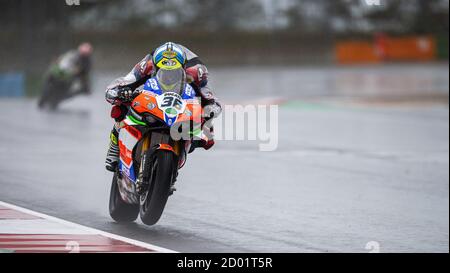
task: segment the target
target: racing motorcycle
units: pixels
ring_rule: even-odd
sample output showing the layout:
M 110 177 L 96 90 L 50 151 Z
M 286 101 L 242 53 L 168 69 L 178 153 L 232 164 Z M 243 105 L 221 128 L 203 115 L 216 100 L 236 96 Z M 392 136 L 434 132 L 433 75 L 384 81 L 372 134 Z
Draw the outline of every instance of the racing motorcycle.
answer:
M 47 107 L 52 110 L 56 110 L 60 103 L 71 98 L 81 94 L 86 95 L 90 93 L 86 90 L 84 90 L 81 81 L 78 79 L 73 79 L 69 76 L 62 74 L 63 76 L 58 77 L 52 76 L 47 76 L 44 82 L 40 96 L 38 100 L 38 107 L 41 109 Z
M 202 123 L 203 125 L 201 102 L 190 85 L 184 82 L 183 77 L 184 69 L 170 71 L 160 70 L 155 77 L 148 80 L 144 85 L 144 89 L 136 93 L 130 104 L 127 116 L 121 123 L 118 141 L 120 152 L 120 157 L 118 168 L 113 177 L 110 194 L 109 209 L 111 217 L 118 222 L 131 222 L 136 220 L 139 214 L 143 223 L 147 225 L 153 225 L 157 223 L 161 216 L 169 196 L 173 193 L 178 170 L 183 167 L 186 161 L 187 155 L 196 139 L 200 139 L 206 137 L 202 132 Z M 182 137 L 178 134 L 182 131 L 187 133 Z
M 38 105 L 41 109 L 47 106 L 52 110 L 55 110 L 62 101 L 69 97 L 67 94 L 70 87 L 70 83 L 61 80 L 57 80 L 49 81 L 48 79 L 46 83 L 45 83 L 40 96 L 38 100 Z

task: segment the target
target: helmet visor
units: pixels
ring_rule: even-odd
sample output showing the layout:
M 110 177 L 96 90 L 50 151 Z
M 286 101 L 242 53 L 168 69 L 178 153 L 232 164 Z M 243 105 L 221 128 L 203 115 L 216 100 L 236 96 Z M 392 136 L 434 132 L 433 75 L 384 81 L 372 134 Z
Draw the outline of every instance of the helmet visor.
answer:
M 158 70 L 156 77 L 161 88 L 164 93 L 166 92 L 170 92 L 181 93 L 183 85 L 185 78 L 184 70 L 180 68 L 181 69 L 170 70 L 162 69 Z

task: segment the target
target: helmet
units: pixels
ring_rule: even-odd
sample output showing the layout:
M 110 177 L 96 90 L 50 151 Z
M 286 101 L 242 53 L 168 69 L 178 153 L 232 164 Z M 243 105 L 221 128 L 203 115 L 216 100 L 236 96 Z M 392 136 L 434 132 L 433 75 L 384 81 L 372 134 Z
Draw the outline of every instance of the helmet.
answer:
M 87 42 L 83 43 L 78 46 L 78 52 L 83 56 L 88 56 L 92 54 L 93 50 L 93 48 L 91 44 Z
M 166 70 L 171 70 L 176 69 L 183 68 L 186 62 L 186 56 L 182 48 L 174 43 L 168 42 L 161 46 L 156 49 L 153 55 L 153 62 L 157 70 L 162 68 Z
M 180 67 L 176 69 L 169 69 L 161 68 L 157 71 L 156 76 L 156 78 L 159 84 L 161 89 L 164 93 L 167 92 L 173 92 L 178 93 L 180 94 L 183 89 L 186 82 L 186 75 L 184 69 Z

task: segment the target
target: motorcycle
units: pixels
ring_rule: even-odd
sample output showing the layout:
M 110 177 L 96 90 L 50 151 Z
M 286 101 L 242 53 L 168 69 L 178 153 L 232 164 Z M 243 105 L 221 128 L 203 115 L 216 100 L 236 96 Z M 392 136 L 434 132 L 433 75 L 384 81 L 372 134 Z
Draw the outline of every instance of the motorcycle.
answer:
M 145 84 L 142 91 L 131 101 L 128 114 L 121 124 L 118 140 L 120 152 L 120 158 L 118 168 L 113 177 L 110 194 L 109 211 L 112 218 L 118 222 L 131 222 L 136 220 L 139 214 L 143 223 L 147 225 L 153 225 L 157 223 L 162 214 L 169 196 L 174 192 L 174 184 L 178 175 L 178 170 L 184 166 L 187 156 L 196 138 L 200 139 L 204 136 L 201 129 L 203 124 L 201 102 L 195 95 L 194 89 L 187 83 L 178 91 L 165 91 L 157 77 L 149 79 Z M 187 137 L 180 137 L 176 134 L 183 130 L 187 131 Z
M 61 102 L 68 99 L 81 94 L 88 94 L 83 90 L 81 88 L 81 84 L 79 80 L 59 79 L 51 78 L 45 80 L 43 88 L 40 96 L 38 100 L 38 107 L 41 109 L 48 107 L 52 110 L 56 110 Z

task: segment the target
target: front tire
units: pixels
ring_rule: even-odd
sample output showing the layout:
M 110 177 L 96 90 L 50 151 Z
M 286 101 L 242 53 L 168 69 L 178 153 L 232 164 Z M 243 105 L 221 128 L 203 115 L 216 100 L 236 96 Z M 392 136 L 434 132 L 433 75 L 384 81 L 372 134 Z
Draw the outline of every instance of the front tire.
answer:
M 110 216 L 117 222 L 132 222 L 136 220 L 139 213 L 139 205 L 137 204 L 135 205 L 129 204 L 123 201 L 119 191 L 118 183 L 117 178 L 117 171 L 112 180 L 111 190 L 110 195 L 109 208 Z
M 141 196 L 140 217 L 143 223 L 147 225 L 153 225 L 157 223 L 162 214 L 168 199 L 172 182 L 174 177 L 174 168 L 176 167 L 174 155 L 172 152 L 164 150 L 157 150 L 154 156 L 154 160 L 148 165 L 152 166 L 145 171 L 154 172 L 150 175 L 150 179 L 149 183 L 150 187 L 147 192 L 147 193 Z

